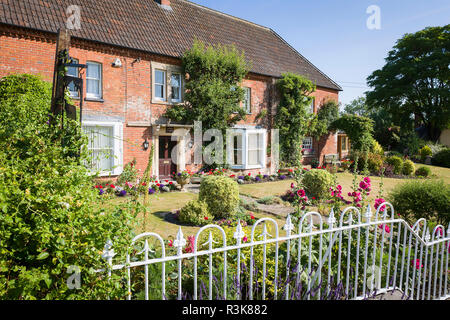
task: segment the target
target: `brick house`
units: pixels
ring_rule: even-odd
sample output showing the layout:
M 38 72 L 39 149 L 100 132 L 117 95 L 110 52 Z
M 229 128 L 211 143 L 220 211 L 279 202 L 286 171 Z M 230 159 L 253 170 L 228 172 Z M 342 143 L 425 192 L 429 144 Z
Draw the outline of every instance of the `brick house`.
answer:
M 187 168 L 198 169 L 182 160 L 176 166 L 171 162 L 172 134 L 178 128 L 192 129 L 189 125 L 169 123 L 163 116 L 168 106 L 183 102 L 183 88 L 185 76 L 182 72 L 180 56 L 192 46 L 195 37 L 207 43 L 235 44 L 238 49 L 244 50 L 246 58 L 251 62 L 252 68 L 242 84 L 246 92 L 246 98 L 241 105 L 248 110 L 247 118 L 236 126 L 233 147 L 228 151 L 234 170 L 271 172 L 275 169 L 271 163 L 268 151 L 271 139 L 270 132 L 278 103 L 275 83 L 282 73 L 289 71 L 303 75 L 313 81 L 317 86 L 311 111 L 316 112 L 327 98 L 338 101 L 340 87 L 293 48 L 271 29 L 183 0 L 3 0 L 0 5 L 0 77 L 15 73 L 40 74 L 47 81 L 52 81 L 57 29 L 65 27 L 75 11 L 68 6 L 79 6 L 80 28 L 71 31 L 72 39 L 70 56 L 88 67 L 80 75 L 77 69 L 69 68 L 69 74 L 82 77 L 85 82 L 83 117 L 83 125 L 90 138 L 90 149 L 97 155 L 94 166 L 108 175 L 117 175 L 121 173 L 124 165 L 136 158 L 138 169 L 143 171 L 146 167 L 150 150 L 143 147 L 145 141 L 154 146 L 153 174 L 165 178 L 173 171 Z M 322 161 L 325 154 L 337 154 L 338 134 L 324 137 L 318 141 L 307 137 L 304 142 L 304 148 L 309 150 L 304 162 L 315 157 Z M 266 118 L 255 120 L 263 109 L 268 111 Z M 80 102 L 76 92 L 72 92 L 73 100 Z M 111 153 L 114 157 L 103 157 L 104 153 Z

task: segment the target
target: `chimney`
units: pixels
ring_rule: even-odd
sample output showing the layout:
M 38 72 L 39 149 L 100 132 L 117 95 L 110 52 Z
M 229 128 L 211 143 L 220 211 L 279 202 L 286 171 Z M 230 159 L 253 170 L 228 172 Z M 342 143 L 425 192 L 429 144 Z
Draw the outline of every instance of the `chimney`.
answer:
M 165 9 L 167 9 L 171 8 L 171 5 L 170 0 L 155 0 L 155 2 L 159 4 L 159 5 Z

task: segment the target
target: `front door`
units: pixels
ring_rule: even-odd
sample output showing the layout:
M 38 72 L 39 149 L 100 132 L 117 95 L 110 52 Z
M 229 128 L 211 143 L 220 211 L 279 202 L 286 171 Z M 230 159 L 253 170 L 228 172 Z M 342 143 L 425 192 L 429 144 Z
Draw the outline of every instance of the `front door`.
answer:
M 175 147 L 177 143 L 176 141 L 171 141 L 171 136 L 159 136 L 159 175 L 160 179 L 170 179 L 172 172 L 176 172 L 177 168 L 176 164 L 172 162 L 171 156 L 173 148 Z

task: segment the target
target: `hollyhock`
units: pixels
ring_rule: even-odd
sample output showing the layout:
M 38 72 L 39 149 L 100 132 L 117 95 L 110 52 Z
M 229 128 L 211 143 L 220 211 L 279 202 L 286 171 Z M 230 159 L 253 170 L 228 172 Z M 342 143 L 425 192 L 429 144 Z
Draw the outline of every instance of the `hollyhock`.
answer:
M 173 240 L 169 240 L 168 245 L 169 247 L 173 247 Z
M 242 239 L 244 243 L 248 242 L 248 240 L 247 236 L 243 236 L 245 237 Z
M 385 202 L 387 202 L 382 198 L 380 198 L 375 200 L 375 206 L 374 204 L 375 209 L 377 209 Z M 386 206 L 385 205 L 380 208 L 380 212 L 384 212 L 386 208 Z
M 378 228 L 382 230 L 383 230 L 383 226 L 384 226 L 384 229 L 386 233 L 390 233 L 390 227 L 388 225 L 379 225 Z

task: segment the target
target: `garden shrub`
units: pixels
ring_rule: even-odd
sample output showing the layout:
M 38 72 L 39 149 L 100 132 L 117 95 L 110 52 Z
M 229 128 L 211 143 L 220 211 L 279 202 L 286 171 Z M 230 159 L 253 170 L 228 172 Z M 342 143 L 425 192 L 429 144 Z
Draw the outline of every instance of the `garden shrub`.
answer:
M 433 156 L 432 160 L 432 164 L 438 166 L 449 168 L 450 168 L 450 148 L 448 148 L 442 150 Z
M 415 172 L 415 174 L 416 176 L 427 177 L 431 175 L 431 169 L 427 167 L 421 166 L 423 167 L 418 168 Z
M 208 176 L 203 179 L 200 187 L 199 200 L 206 202 L 210 213 L 217 219 L 225 218 L 234 214 L 239 204 L 239 191 L 238 184 L 233 180 L 227 177 L 221 176 Z
M 388 199 L 394 207 L 396 212 L 411 223 L 421 218 L 425 218 L 443 225 L 447 226 L 450 221 L 450 185 L 438 180 L 425 180 L 419 181 L 410 182 L 396 186 L 389 195 Z
M 410 160 L 405 160 L 403 164 L 402 172 L 403 174 L 408 176 L 412 175 L 415 171 L 415 167 L 414 163 Z
M 201 226 L 209 224 L 215 219 L 209 212 L 207 204 L 203 201 L 196 200 L 192 200 L 183 207 L 180 211 L 178 218 L 180 222 L 195 226 Z
M 424 162 L 427 156 L 432 156 L 432 151 L 430 147 L 426 145 L 420 149 L 419 152 L 422 162 L 423 160 Z
M 329 190 L 333 183 L 333 176 L 326 170 L 313 169 L 303 174 L 303 183 L 305 190 L 308 195 L 312 197 L 321 198 L 325 197 L 329 194 Z
M 384 158 L 382 155 L 375 153 L 371 152 L 367 153 L 358 151 L 354 151 L 350 154 L 350 158 L 353 163 L 357 160 L 355 159 L 358 158 L 358 166 L 357 170 L 361 172 L 363 171 L 367 160 L 367 166 L 368 170 L 372 173 L 378 173 L 380 172 L 383 165 L 383 162 Z
M 402 174 L 403 168 L 403 159 L 397 156 L 391 156 L 386 159 L 386 163 L 392 165 L 394 168 L 394 173 L 398 175 Z
M 132 238 L 136 220 L 137 207 L 126 202 L 118 206 L 108 206 L 107 210 L 101 205 L 103 200 L 93 185 L 93 180 L 83 163 L 86 159 L 85 146 L 86 139 L 78 123 L 65 118 L 63 129 L 48 124 L 51 96 L 51 86 L 35 76 L 25 75 L 12 75 L 0 80 L 0 254 L 0 296 L 4 299 L 72 299 L 122 299 L 126 297 L 126 289 L 121 286 L 111 286 L 104 272 L 96 274 L 93 270 L 105 268 L 106 264 L 101 255 L 105 242 L 111 238 L 115 248 L 126 248 Z M 67 273 L 71 265 L 80 268 L 81 286 L 78 290 L 70 290 L 66 282 L 72 273 Z M 111 282 L 118 283 L 125 273 L 119 271 L 112 274 Z M 125 259 L 125 252 L 116 249 L 118 259 Z M 62 123 L 58 117 L 56 123 Z
M 372 153 L 377 154 L 383 156 L 384 156 L 384 151 L 381 145 L 375 140 L 374 141 L 371 151 Z
M 133 161 L 125 165 L 123 171 L 119 176 L 117 180 L 117 183 L 122 186 L 124 186 L 126 182 L 128 182 L 134 184 L 136 181 L 138 176 L 138 172 L 136 168 L 136 159 L 133 159 Z

